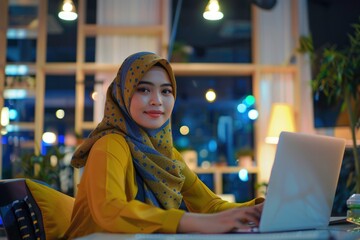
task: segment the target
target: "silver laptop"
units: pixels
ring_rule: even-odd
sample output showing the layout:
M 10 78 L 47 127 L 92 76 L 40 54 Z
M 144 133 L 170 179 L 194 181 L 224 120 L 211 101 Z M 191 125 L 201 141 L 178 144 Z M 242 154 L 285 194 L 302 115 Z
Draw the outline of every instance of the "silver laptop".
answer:
M 322 228 L 328 226 L 342 161 L 345 148 L 345 140 L 337 138 L 317 135 L 313 135 L 298 133 L 282 132 L 278 142 L 275 159 L 272 169 L 261 219 L 258 229 L 259 232 L 269 232 L 299 230 Z

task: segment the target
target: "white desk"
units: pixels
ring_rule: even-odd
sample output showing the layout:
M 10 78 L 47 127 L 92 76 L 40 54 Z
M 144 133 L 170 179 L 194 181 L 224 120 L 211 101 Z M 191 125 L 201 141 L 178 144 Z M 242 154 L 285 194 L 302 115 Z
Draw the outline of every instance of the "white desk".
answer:
M 355 229 L 358 226 L 351 224 L 344 224 L 340 225 L 334 225 L 324 229 L 301 231 L 284 232 L 274 233 L 246 233 L 212 234 L 117 234 L 97 233 L 78 239 L 83 240 L 93 240 L 97 239 L 108 240 L 205 240 L 241 240 L 243 239 L 250 240 L 254 239 L 259 240 L 307 240 L 309 239 L 314 240 L 325 240 L 336 239 L 347 240 L 360 239 L 360 230 Z

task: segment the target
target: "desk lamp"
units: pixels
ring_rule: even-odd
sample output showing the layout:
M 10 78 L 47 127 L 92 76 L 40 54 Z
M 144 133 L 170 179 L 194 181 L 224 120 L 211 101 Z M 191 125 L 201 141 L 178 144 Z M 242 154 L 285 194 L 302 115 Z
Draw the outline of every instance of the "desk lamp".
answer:
M 265 142 L 271 144 L 277 144 L 278 142 L 279 136 L 282 131 L 295 132 L 295 124 L 293 107 L 291 105 L 284 103 L 273 103 L 271 108 L 270 119 L 268 128 L 267 137 L 265 138 Z

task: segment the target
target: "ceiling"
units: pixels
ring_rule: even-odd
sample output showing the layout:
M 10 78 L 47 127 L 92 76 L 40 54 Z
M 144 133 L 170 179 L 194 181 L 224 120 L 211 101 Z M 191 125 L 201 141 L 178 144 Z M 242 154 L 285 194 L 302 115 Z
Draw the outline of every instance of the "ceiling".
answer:
M 224 19 L 220 21 L 208 21 L 202 18 L 202 12 L 207 3 L 207 0 L 172 0 L 172 15 L 175 16 L 176 9 L 180 8 L 179 23 L 177 26 L 176 41 L 184 42 L 188 45 L 192 46 L 199 53 L 203 52 L 205 48 L 220 48 L 224 46 L 233 46 L 249 48 L 251 33 L 251 16 L 250 5 L 254 4 L 264 9 L 273 7 L 276 3 L 276 0 L 226 0 L 220 1 L 221 7 L 225 15 Z M 350 23 L 357 21 L 360 15 L 360 0 L 308 0 L 310 28 L 314 38 L 315 45 L 320 45 L 325 42 L 333 42 L 342 45 L 346 44 L 347 38 L 343 31 L 351 31 Z M 9 39 L 15 39 L 23 36 L 32 39 L 36 39 L 37 17 L 37 11 L 39 0 L 9 0 Z M 48 41 L 49 47 L 53 46 L 57 48 L 62 46 L 68 50 L 75 48 L 74 39 L 76 35 L 76 22 L 67 22 L 59 20 L 57 13 L 63 0 L 48 0 L 48 7 L 49 11 L 48 20 L 48 28 L 49 38 L 53 38 Z M 87 22 L 95 23 L 96 19 L 96 0 L 87 0 Z M 23 26 L 27 26 L 27 32 L 14 31 Z M 11 48 L 9 53 L 11 56 Z
M 181 42 L 189 46 L 194 50 L 191 61 L 196 62 L 219 62 L 219 58 L 225 62 L 241 62 L 246 63 L 251 62 L 251 4 L 261 5 L 263 9 L 277 2 L 273 0 L 227 0 L 219 1 L 225 16 L 221 21 L 208 21 L 202 18 L 202 12 L 208 0 L 171 0 L 173 17 L 181 2 L 179 20 L 179 24 L 171 26 L 177 29 L 175 42 Z M 341 46 L 346 44 L 348 40 L 346 33 L 352 30 L 350 23 L 356 22 L 360 15 L 360 0 L 308 0 L 309 14 L 309 24 L 316 48 L 326 42 L 330 42 Z M 38 0 L 9 0 L 10 5 L 9 12 L 9 30 L 15 30 L 22 26 L 27 26 L 28 41 L 19 39 L 19 33 L 14 33 L 14 37 L 8 37 L 7 62 L 24 61 L 35 61 L 36 33 Z M 76 62 L 76 37 L 77 21 L 71 22 L 62 21 L 56 16 L 62 0 L 48 0 L 48 17 L 47 62 Z M 87 23 L 96 23 L 96 0 L 87 0 Z M 94 61 L 95 51 L 95 39 L 89 39 L 87 45 L 86 61 Z

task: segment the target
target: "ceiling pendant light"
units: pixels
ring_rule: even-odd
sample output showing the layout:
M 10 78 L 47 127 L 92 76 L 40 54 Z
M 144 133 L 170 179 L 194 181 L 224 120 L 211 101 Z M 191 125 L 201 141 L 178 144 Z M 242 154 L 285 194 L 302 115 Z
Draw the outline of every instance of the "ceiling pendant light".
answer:
M 61 10 L 58 14 L 58 17 L 61 19 L 68 21 L 72 21 L 76 19 L 77 19 L 77 15 L 76 11 L 75 6 L 72 0 L 64 0 L 62 5 Z
M 208 4 L 207 5 L 203 14 L 203 17 L 208 20 L 218 20 L 222 19 L 224 15 L 223 14 L 220 10 L 219 2 L 216 0 L 209 0 Z

